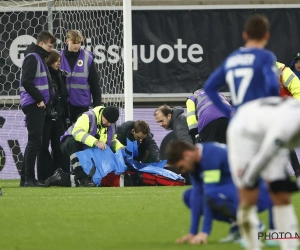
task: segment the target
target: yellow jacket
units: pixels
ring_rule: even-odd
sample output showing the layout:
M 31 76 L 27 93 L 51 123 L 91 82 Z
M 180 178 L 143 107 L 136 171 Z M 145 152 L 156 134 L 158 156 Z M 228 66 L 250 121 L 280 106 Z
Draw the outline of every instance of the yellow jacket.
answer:
M 277 69 L 279 77 L 279 81 L 281 85 L 281 88 L 284 88 L 288 90 L 292 95 L 295 99 L 300 100 L 300 81 L 299 79 L 290 68 L 279 62 L 276 62 Z
M 113 151 L 115 152 L 119 150 L 120 149 L 125 147 L 117 138 L 117 134 L 115 134 L 112 141 L 110 146 Z
M 193 129 L 197 129 L 198 131 L 198 122 L 196 108 L 195 102 L 188 98 L 186 102 L 187 112 L 187 122 L 190 132 Z
M 89 133 L 91 133 L 93 128 L 93 121 L 91 121 L 89 116 L 87 113 L 92 111 L 88 111 L 80 116 L 77 120 L 71 132 L 75 140 L 83 143 L 92 148 L 97 140 L 94 136 Z M 101 124 L 101 120 L 102 114 L 104 107 L 102 106 L 97 106 L 97 107 L 93 109 L 94 113 L 96 117 L 96 122 L 94 126 L 96 126 L 96 133 L 99 137 L 99 141 L 101 141 L 105 143 L 107 143 L 108 137 L 107 132 L 108 128 L 106 127 L 102 127 Z

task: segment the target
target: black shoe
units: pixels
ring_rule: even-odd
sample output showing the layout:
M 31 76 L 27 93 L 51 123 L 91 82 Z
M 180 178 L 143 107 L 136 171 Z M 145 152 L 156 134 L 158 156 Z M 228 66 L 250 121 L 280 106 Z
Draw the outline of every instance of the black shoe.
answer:
M 57 169 L 53 175 L 46 180 L 44 187 L 56 186 L 65 187 L 71 187 L 70 175 L 63 172 L 62 169 Z
M 0 196 L 2 196 L 2 191 L 0 187 Z
M 46 180 L 38 180 L 39 183 L 43 185 L 45 184 Z
M 64 173 L 62 169 L 60 168 L 59 168 L 55 170 L 54 175 L 58 173 Z M 65 172 L 65 174 L 66 174 L 66 173 Z
M 32 180 L 25 181 L 24 186 L 25 187 L 43 187 L 44 185 L 38 182 L 38 181 L 34 179 Z
M 79 185 L 82 187 L 95 187 L 95 185 L 91 179 L 87 176 L 85 177 L 83 177 L 78 180 L 79 181 Z
M 21 179 L 20 181 L 20 185 L 18 186 L 23 187 L 24 187 L 25 182 L 26 181 Z

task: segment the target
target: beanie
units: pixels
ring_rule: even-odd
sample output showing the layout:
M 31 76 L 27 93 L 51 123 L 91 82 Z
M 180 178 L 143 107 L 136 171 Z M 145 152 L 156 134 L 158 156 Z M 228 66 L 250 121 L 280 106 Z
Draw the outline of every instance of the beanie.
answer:
M 114 123 L 118 120 L 119 116 L 119 109 L 117 107 L 113 106 L 107 106 L 109 107 L 105 107 L 102 113 L 102 114 L 106 120 L 110 123 Z

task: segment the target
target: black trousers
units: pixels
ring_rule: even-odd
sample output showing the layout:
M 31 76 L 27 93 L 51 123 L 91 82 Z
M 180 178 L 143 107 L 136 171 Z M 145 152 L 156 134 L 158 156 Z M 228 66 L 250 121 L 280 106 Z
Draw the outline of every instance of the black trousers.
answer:
M 42 132 L 44 124 L 44 109 L 40 108 L 35 104 L 33 104 L 23 108 L 23 112 L 26 116 L 26 120 L 28 135 L 28 142 L 24 154 L 24 159 L 22 164 L 21 175 L 21 180 L 24 181 L 35 179 L 35 174 L 34 169 L 37 156 L 42 143 Z
M 70 103 L 70 113 L 71 119 L 70 119 L 72 124 L 74 124 L 77 120 L 80 115 L 85 112 L 89 110 L 89 107 L 80 107 L 72 106 Z
M 213 121 L 208 124 L 200 131 L 199 136 L 197 140 L 198 143 L 205 142 L 214 142 L 225 143 L 226 145 L 226 133 L 228 125 L 229 119 L 227 118 L 220 118 Z
M 82 150 L 82 143 L 75 140 L 73 136 L 68 136 L 64 138 L 64 139 L 61 143 L 60 147 L 62 152 L 70 157 L 71 163 L 73 167 L 73 172 L 75 175 L 75 179 L 79 179 L 87 176 L 83 170 L 82 166 L 80 166 L 79 161 L 75 154 L 77 152 Z
M 69 157 L 62 152 L 60 148 L 60 138 L 64 133 L 66 129 L 64 125 L 64 122 L 61 116 L 56 120 L 54 121 L 46 117 L 43 128 L 42 135 L 42 144 L 40 148 L 37 160 L 37 173 L 39 181 L 44 181 L 54 174 L 54 171 L 60 167 L 65 173 L 70 173 L 70 161 Z M 51 143 L 52 155 L 49 151 L 49 145 L 50 141 Z

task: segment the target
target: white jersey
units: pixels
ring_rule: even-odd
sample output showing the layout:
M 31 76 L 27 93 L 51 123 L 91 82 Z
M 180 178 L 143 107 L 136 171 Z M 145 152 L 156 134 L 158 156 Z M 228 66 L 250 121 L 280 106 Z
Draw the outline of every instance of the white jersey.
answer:
M 254 184 L 260 175 L 268 181 L 282 180 L 287 178 L 287 169 L 289 158 L 289 151 L 282 147 L 293 148 L 300 146 L 300 102 L 292 98 L 268 97 L 251 101 L 241 106 L 230 123 L 228 128 L 227 135 L 229 161 L 233 179 L 237 187 L 250 186 Z
M 268 133 L 272 133 L 274 136 L 277 135 L 279 139 L 283 141 L 285 147 L 291 148 L 300 147 L 300 101 L 290 97 L 285 98 L 277 97 L 269 97 L 255 100 L 247 103 L 240 107 L 231 122 L 236 124 L 239 127 L 243 127 L 247 134 L 255 136 L 258 140 L 262 140 Z

